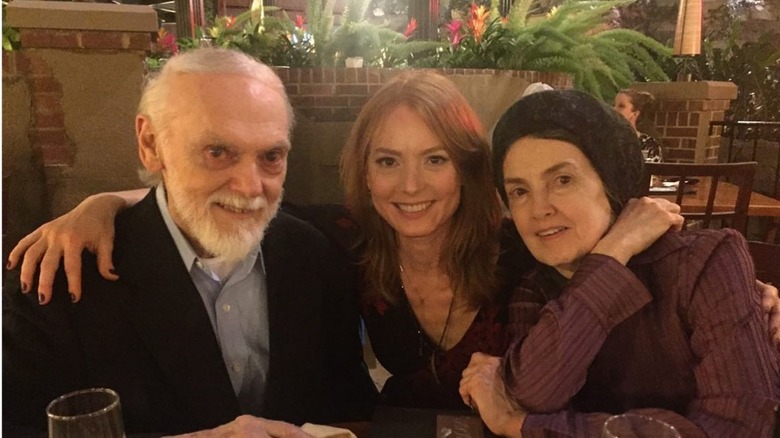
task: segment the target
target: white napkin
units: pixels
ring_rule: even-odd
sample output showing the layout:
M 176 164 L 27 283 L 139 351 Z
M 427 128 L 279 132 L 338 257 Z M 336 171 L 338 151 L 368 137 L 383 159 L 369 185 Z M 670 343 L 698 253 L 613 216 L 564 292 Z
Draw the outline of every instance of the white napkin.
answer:
M 305 432 L 317 438 L 358 438 L 349 430 L 330 426 L 306 423 L 300 428 Z

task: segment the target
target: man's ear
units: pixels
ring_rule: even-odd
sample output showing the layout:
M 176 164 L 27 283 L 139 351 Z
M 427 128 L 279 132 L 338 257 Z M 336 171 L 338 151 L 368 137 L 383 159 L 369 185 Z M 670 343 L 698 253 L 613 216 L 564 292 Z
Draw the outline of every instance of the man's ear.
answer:
M 157 138 L 151 121 L 146 115 L 136 115 L 135 126 L 139 152 L 139 156 L 142 163 L 147 170 L 152 173 L 159 173 L 164 167 L 162 160 L 159 154 Z

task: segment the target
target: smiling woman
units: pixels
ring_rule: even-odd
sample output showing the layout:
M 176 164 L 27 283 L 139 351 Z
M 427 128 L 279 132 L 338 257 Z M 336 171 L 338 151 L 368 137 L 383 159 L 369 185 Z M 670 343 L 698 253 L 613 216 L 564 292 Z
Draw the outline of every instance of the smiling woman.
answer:
M 348 206 L 360 229 L 360 245 L 364 284 L 364 316 L 377 358 L 393 375 L 383 387 L 382 402 L 396 405 L 445 408 L 465 408 L 457 392 L 458 382 L 471 354 L 476 351 L 502 353 L 507 346 L 505 308 L 512 282 L 505 271 L 500 277 L 496 265 L 529 266 L 525 249 L 500 248 L 501 212 L 489 172 L 489 150 L 479 119 L 454 84 L 442 76 L 427 72 L 409 72 L 395 78 L 373 96 L 361 110 L 341 157 L 342 174 Z
M 664 215 L 653 215 L 626 229 L 625 218 L 652 203 L 651 199 L 631 199 L 639 194 L 643 161 L 633 128 L 618 113 L 585 93 L 570 91 L 545 91 L 523 98 L 506 112 L 495 129 L 493 148 L 496 182 L 510 208 L 517 230 L 532 253 L 542 263 L 527 276 L 515 291 L 510 306 L 510 321 L 517 340 L 502 359 L 477 356 L 465 372 L 460 392 L 475 403 L 491 430 L 509 436 L 537 436 L 553 430 L 562 436 L 600 437 L 601 425 L 612 414 L 632 412 L 653 416 L 675 426 L 682 436 L 771 437 L 778 395 L 778 357 L 764 331 L 764 316 L 754 291 L 755 276 L 744 238 L 734 230 L 704 230 L 674 233 L 667 231 L 671 225 L 682 225 L 679 215 L 664 221 Z M 606 258 L 604 250 L 612 244 L 608 236 L 630 229 L 620 246 L 629 252 Z

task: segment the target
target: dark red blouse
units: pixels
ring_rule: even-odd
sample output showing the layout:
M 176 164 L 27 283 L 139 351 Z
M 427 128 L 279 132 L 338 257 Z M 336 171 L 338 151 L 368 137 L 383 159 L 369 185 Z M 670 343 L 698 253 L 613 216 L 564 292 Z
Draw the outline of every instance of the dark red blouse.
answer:
M 435 342 L 422 331 L 403 292 L 399 303 L 393 305 L 381 299 L 365 304 L 362 312 L 372 347 L 378 360 L 392 375 L 385 384 L 380 397 L 380 403 L 397 406 L 445 409 L 467 409 L 460 398 L 458 390 L 462 372 L 468 364 L 473 353 L 480 352 L 496 356 L 502 356 L 509 344 L 507 304 L 512 291 L 535 262 L 519 237 L 511 221 L 507 220 L 502 225 L 500 256 L 498 262 L 501 286 L 494 301 L 481 307 L 472 324 L 458 343 L 448 351 L 437 350 Z M 328 236 L 337 248 L 336 254 L 351 263 L 357 291 L 362 290 L 355 246 L 358 228 L 343 205 L 325 204 L 300 206 L 286 203 L 283 207 L 286 211 L 312 224 Z M 432 370 L 432 363 L 436 370 L 435 376 Z

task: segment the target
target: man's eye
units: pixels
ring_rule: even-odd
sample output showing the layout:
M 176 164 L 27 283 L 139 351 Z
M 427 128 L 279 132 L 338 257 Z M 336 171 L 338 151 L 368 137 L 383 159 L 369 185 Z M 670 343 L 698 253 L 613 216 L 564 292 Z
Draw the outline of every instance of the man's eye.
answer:
M 559 184 L 564 185 L 571 183 L 572 179 L 572 177 L 567 175 L 562 175 L 564 176 L 559 176 L 557 180 L 558 180 Z
M 208 155 L 212 158 L 213 158 L 217 159 L 225 157 L 227 155 L 227 151 L 224 147 L 216 146 L 212 146 L 214 147 L 209 147 L 207 150 Z
M 267 152 L 264 156 L 265 161 L 269 162 L 274 163 L 281 161 L 283 158 L 283 154 L 279 151 L 269 151 L 271 152 Z

